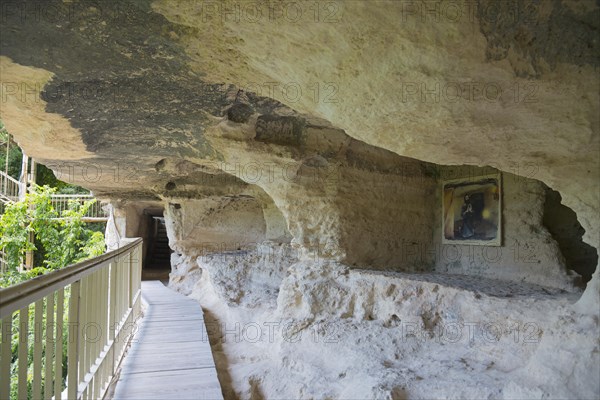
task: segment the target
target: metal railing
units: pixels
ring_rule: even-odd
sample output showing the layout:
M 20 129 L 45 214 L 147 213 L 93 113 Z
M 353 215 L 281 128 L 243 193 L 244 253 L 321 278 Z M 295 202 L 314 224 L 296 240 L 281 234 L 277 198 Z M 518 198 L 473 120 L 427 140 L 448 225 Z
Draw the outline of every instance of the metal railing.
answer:
M 22 192 L 22 183 L 0 170 L 0 200 L 5 201 L 12 201 L 14 202 L 19 201 L 20 197 L 23 193 Z
M 76 201 L 83 205 L 87 201 L 94 199 L 93 195 L 75 194 L 71 195 L 61 194 L 55 194 L 51 196 L 52 207 L 61 215 L 63 211 L 69 209 L 69 201 Z M 92 220 L 96 219 L 100 221 L 105 221 L 108 217 L 107 213 L 103 209 L 100 201 L 96 201 L 89 209 L 83 218 L 86 220 Z
M 0 399 L 9 399 L 11 395 L 11 371 L 16 384 L 13 396 L 19 399 L 97 399 L 103 397 L 123 355 L 127 343 L 134 331 L 134 324 L 140 313 L 142 239 L 133 239 L 122 247 L 98 257 L 75 264 L 5 289 L 0 289 L 1 342 L 0 347 Z M 63 378 L 63 366 L 66 366 L 66 374 Z M 14 353 L 15 339 L 18 344 Z M 64 358 L 63 345 L 67 350 Z M 30 314 L 34 323 L 30 324 Z

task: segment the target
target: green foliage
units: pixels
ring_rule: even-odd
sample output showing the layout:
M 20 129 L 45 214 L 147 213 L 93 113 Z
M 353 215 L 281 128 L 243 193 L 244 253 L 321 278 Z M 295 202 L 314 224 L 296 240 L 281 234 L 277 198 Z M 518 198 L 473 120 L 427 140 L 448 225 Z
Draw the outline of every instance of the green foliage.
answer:
M 16 271 L 26 251 L 34 250 L 35 248 L 28 240 L 28 236 L 32 229 L 28 220 L 28 207 L 25 201 L 6 205 L 5 211 L 0 218 L 0 248 L 5 254 L 5 260 L 8 265 L 8 271 Z
M 85 246 L 83 246 L 81 250 L 81 254 L 80 258 L 75 261 L 79 262 L 84 260 L 102 255 L 106 250 L 106 244 L 105 240 L 104 233 L 100 232 L 92 232 Z
M 36 267 L 29 270 L 23 272 L 19 272 L 15 270 L 9 270 L 3 274 L 0 278 L 0 288 L 11 286 L 47 273 L 50 270 L 44 267 Z
M 69 184 L 58 179 L 56 177 L 52 170 L 51 170 L 42 164 L 37 164 L 36 175 L 36 183 L 41 186 L 46 185 L 57 189 L 57 194 L 89 194 L 89 190 L 86 189 L 80 186 Z
M 0 287 L 6 287 L 46 272 L 51 270 L 55 270 L 80 261 L 103 254 L 105 250 L 104 235 L 100 232 L 89 229 L 83 221 L 83 217 L 96 200 L 94 199 L 81 204 L 77 201 L 70 201 L 68 208 L 59 214 L 52 205 L 51 196 L 57 189 L 46 186 L 37 188 L 34 192 L 26 195 L 24 201 L 8 204 L 4 213 L 0 218 L 0 250 L 4 251 L 9 270 L 0 279 Z M 44 250 L 44 258 L 41 265 L 37 265 L 35 269 L 22 273 L 18 273 L 18 268 L 24 258 L 26 251 Z M 31 231 L 34 235 L 38 246 L 27 240 Z

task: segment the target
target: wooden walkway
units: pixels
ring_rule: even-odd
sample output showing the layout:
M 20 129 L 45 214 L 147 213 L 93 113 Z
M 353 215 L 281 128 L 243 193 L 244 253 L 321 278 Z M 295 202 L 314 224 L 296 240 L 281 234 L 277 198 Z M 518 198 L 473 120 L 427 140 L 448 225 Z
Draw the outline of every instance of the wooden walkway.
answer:
M 169 400 L 173 399 L 208 400 L 222 400 L 223 397 L 208 339 L 201 308 L 197 302 L 167 288 L 159 281 L 142 281 L 142 299 L 147 304 L 139 329 L 135 336 L 132 345 L 122 364 L 122 369 L 112 399 L 117 400 Z

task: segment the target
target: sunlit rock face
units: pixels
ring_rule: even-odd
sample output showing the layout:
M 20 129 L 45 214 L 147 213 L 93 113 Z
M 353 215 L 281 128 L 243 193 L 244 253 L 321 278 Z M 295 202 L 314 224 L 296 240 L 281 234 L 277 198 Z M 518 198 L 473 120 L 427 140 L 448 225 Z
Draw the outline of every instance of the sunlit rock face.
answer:
M 173 0 L 105 2 L 52 2 L 12 2 L 2 5 L 0 47 L 1 118 L 25 152 L 51 167 L 60 178 L 89 188 L 114 206 L 109 231 L 114 246 L 122 236 L 148 236 L 140 221 L 146 208 L 163 210 L 173 258 L 170 287 L 198 300 L 217 329 L 208 329 L 226 398 L 595 398 L 599 396 L 600 353 L 597 340 L 600 300 L 600 272 L 594 272 L 600 240 L 598 181 L 600 177 L 598 42 L 599 7 L 592 1 L 423 3 L 387 1 L 269 2 L 198 2 Z M 442 245 L 441 183 L 450 176 L 457 179 L 463 173 L 502 173 L 502 241 L 495 247 Z M 238 325 L 263 327 L 258 338 L 240 330 L 241 340 L 222 340 Z

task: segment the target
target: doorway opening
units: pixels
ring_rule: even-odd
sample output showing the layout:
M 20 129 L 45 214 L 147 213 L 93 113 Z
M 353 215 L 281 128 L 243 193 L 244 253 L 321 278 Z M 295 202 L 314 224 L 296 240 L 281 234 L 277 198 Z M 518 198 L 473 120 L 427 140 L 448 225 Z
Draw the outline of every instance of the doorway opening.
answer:
M 165 222 L 162 209 L 144 209 L 144 221 L 148 228 L 147 247 L 145 253 L 142 274 L 142 279 L 161 280 L 168 280 L 171 269 L 171 263 L 170 261 L 172 252 L 169 246 Z

